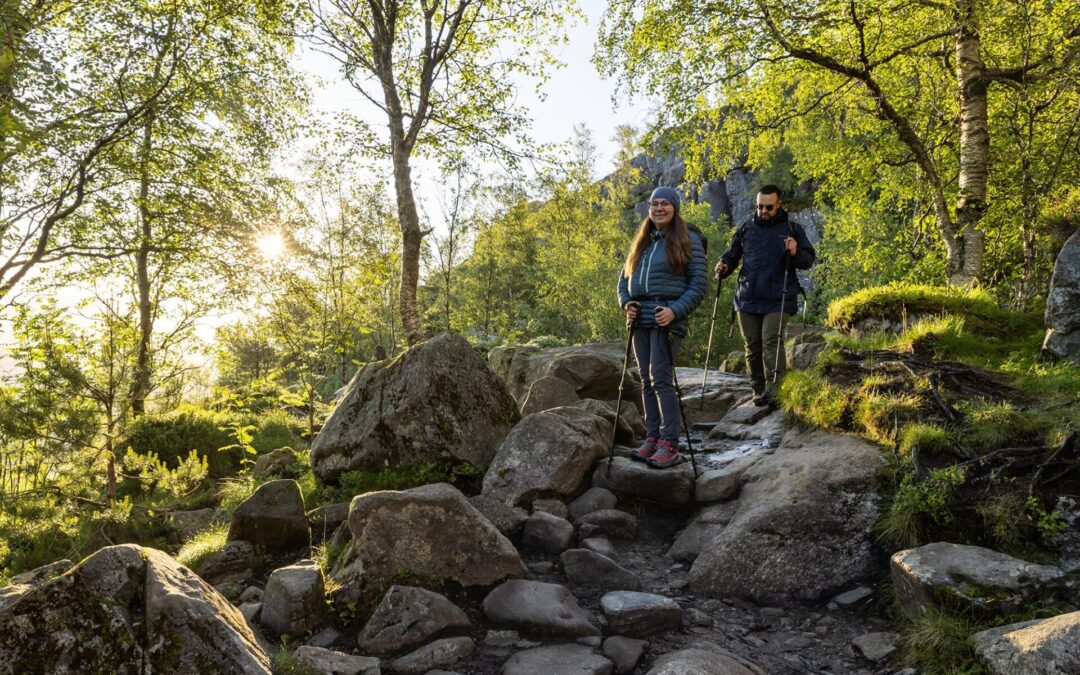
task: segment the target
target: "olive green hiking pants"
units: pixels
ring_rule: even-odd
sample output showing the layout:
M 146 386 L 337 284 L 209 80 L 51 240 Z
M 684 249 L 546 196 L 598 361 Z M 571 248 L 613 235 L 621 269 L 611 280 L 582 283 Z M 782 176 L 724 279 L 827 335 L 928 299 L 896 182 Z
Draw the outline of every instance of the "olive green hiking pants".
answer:
M 785 313 L 753 314 L 739 311 L 737 315 L 739 327 L 744 340 L 746 361 L 751 379 L 751 385 L 755 396 L 761 396 L 772 392 L 775 369 L 777 383 L 782 378 L 786 370 L 786 355 L 781 347 L 777 360 L 777 347 L 781 344 L 789 315 Z

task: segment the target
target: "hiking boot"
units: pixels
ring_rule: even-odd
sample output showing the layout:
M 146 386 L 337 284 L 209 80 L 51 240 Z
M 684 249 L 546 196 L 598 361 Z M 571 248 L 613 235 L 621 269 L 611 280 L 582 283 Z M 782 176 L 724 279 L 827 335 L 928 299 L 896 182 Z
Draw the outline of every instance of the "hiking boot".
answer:
M 681 462 L 682 458 L 677 447 L 669 441 L 659 440 L 656 445 L 656 452 L 647 460 L 647 464 L 652 467 L 661 469 L 669 467 Z
M 631 453 L 630 458 L 637 461 L 646 462 L 655 454 L 657 445 L 657 439 L 653 437 L 647 437 L 642 445 Z

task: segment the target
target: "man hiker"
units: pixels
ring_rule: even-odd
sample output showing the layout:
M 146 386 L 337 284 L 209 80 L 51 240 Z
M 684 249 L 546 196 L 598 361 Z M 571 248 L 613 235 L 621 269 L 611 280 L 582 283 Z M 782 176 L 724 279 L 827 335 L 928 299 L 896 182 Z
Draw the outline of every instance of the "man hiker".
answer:
M 742 261 L 734 303 L 741 333 L 744 340 L 746 360 L 750 373 L 755 405 L 764 406 L 773 403 L 774 388 L 787 368 L 782 346 L 788 316 L 797 312 L 797 297 L 799 286 L 795 269 L 808 269 L 813 265 L 816 253 L 801 225 L 790 220 L 782 205 L 779 187 L 767 184 L 756 194 L 756 213 L 752 219 L 736 228 L 730 245 L 715 267 L 715 274 L 721 278 L 728 277 Z

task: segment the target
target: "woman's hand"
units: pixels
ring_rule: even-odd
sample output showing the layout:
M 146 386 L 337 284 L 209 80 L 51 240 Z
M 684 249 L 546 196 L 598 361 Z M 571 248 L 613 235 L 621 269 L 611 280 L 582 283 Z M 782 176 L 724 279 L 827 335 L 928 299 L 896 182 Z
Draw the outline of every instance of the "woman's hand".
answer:
M 632 301 L 627 303 L 624 307 L 624 312 L 628 321 L 632 321 L 636 319 L 638 311 L 640 305 L 637 301 Z
M 675 321 L 675 315 L 674 311 L 667 307 L 657 307 L 655 317 L 657 322 L 661 327 L 665 327 Z

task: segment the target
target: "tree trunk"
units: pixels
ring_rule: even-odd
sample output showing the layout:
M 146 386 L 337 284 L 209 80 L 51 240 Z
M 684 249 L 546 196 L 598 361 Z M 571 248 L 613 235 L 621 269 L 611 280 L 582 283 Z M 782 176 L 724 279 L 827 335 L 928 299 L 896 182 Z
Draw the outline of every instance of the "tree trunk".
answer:
M 151 215 L 148 203 L 149 193 L 149 161 L 152 148 L 152 128 L 155 118 L 155 109 L 152 105 L 147 112 L 141 149 L 138 207 L 140 226 L 139 244 L 136 255 L 136 280 L 138 300 L 139 326 L 139 337 L 136 354 L 136 360 L 130 394 L 132 416 L 139 416 L 145 413 L 145 400 L 149 392 L 150 374 L 150 356 L 153 327 L 153 320 L 149 271 L 149 256 L 152 239 Z
M 981 53 L 981 42 L 975 23 L 973 0 L 957 0 L 956 56 L 960 103 L 959 188 L 956 210 L 957 251 L 950 251 L 948 266 L 948 280 L 950 285 L 970 285 L 978 281 L 982 274 L 984 246 L 984 234 L 978 227 L 987 207 L 987 192 L 990 144 L 988 117 L 988 93 L 989 81 Z
M 425 338 L 418 313 L 416 298 L 419 275 L 419 261 L 423 235 L 420 228 L 418 213 L 411 182 L 411 172 L 409 152 L 403 141 L 398 129 L 392 123 L 392 155 L 399 222 L 402 235 L 402 246 L 400 292 L 400 312 L 408 343 L 411 347 Z

